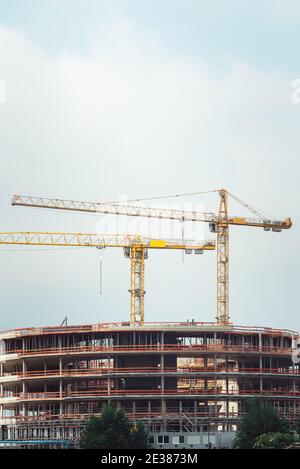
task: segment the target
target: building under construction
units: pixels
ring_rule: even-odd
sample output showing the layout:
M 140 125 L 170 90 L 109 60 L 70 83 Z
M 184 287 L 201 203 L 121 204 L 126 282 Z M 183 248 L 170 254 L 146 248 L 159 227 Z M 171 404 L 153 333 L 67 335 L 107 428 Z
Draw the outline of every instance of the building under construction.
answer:
M 121 323 L 18 329 L 1 333 L 0 404 L 1 446 L 32 447 L 45 445 L 52 447 L 77 446 L 81 432 L 91 415 L 100 415 L 103 408 L 108 402 L 114 403 L 117 408 L 124 410 L 131 421 L 143 421 L 149 433 L 150 442 L 157 448 L 197 448 L 230 446 L 238 423 L 245 410 L 246 400 L 254 396 L 262 396 L 269 401 L 279 414 L 292 422 L 300 417 L 300 381 L 299 366 L 292 362 L 293 342 L 298 339 L 298 334 L 294 331 L 195 322 L 178 323 Z
M 0 333 L 0 417 L 1 435 L 0 446 L 35 447 L 77 446 L 82 430 L 92 415 L 101 415 L 103 407 L 110 401 L 124 411 L 132 422 L 142 421 L 148 431 L 150 442 L 155 448 L 185 448 L 230 447 L 240 418 L 244 414 L 246 401 L 255 396 L 263 397 L 283 416 L 292 422 L 300 417 L 300 381 L 299 366 L 293 358 L 294 343 L 298 340 L 298 332 L 267 328 L 235 326 L 231 324 L 229 310 L 229 226 L 261 228 L 266 232 L 279 232 L 292 228 L 292 219 L 270 220 L 226 190 L 213 191 L 220 196 L 218 213 L 155 208 L 122 204 L 75 201 L 16 195 L 12 200 L 12 205 L 120 216 L 130 216 L 171 220 L 208 223 L 210 231 L 216 234 L 217 268 L 217 300 L 216 323 L 183 322 L 173 323 L 144 323 L 144 263 L 150 249 L 180 249 L 188 253 L 200 254 L 215 249 L 215 241 L 195 242 L 141 238 L 141 236 L 96 234 L 33 232 L 0 232 L 0 245 L 75 246 L 104 248 L 109 247 L 124 248 L 125 256 L 130 258 L 130 321 L 122 323 L 19 329 Z M 250 211 L 255 218 L 228 215 L 228 195 Z

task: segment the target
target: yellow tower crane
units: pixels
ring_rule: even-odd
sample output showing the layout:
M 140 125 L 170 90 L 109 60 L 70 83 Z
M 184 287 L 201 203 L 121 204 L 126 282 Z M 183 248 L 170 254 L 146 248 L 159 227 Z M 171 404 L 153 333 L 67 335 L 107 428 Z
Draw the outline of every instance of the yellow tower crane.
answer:
M 209 191 L 219 193 L 220 200 L 218 214 L 210 212 L 202 212 L 145 207 L 133 205 L 130 203 L 154 199 L 159 199 L 192 195 L 198 195 L 202 193 L 193 193 L 143 199 L 130 200 L 125 203 L 115 202 L 88 202 L 69 200 L 36 197 L 16 195 L 12 197 L 12 205 L 26 206 L 43 208 L 95 213 L 141 217 L 177 220 L 181 222 L 188 221 L 201 222 L 205 222 L 209 223 L 210 231 L 216 233 L 217 237 L 217 305 L 216 318 L 218 323 L 223 324 L 228 324 L 230 320 L 229 307 L 229 229 L 230 225 L 234 225 L 263 228 L 266 231 L 280 232 L 281 230 L 291 228 L 292 222 L 290 218 L 282 220 L 273 220 L 269 219 L 229 192 L 225 189 Z M 232 216 L 228 214 L 228 195 L 230 196 L 247 209 L 251 211 L 255 218 L 250 218 L 239 216 Z
M 136 235 L 73 233 L 35 232 L 0 232 L 0 245 L 17 245 L 67 247 L 94 247 L 102 249 L 107 247 L 112 248 L 123 248 L 125 257 L 130 258 L 130 322 L 144 322 L 144 295 L 145 297 L 144 282 L 145 260 L 147 258 L 149 249 L 187 250 L 196 254 L 201 254 L 206 250 L 210 251 L 215 249 L 215 245 L 214 241 L 205 241 L 201 242 L 189 241 L 182 242 L 174 240 L 152 239 L 143 237 Z

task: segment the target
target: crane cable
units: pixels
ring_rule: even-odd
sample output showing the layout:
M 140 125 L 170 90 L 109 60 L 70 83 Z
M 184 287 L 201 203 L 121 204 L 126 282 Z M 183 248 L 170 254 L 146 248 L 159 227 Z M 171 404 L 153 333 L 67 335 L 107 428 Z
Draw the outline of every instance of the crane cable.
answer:
M 120 205 L 134 202 L 138 202 L 162 199 L 177 198 L 189 196 L 194 196 L 199 195 L 219 192 L 219 189 L 214 189 L 216 190 L 202 191 L 187 193 L 159 196 L 148 197 L 142 198 L 132 199 L 125 201 L 120 201 L 106 202 L 113 205 L 118 204 Z M 231 197 L 245 208 L 263 220 L 267 220 L 270 219 L 257 210 L 252 207 L 248 204 L 237 197 L 230 192 L 226 190 L 227 194 L 231 196 Z
M 233 199 L 239 203 L 245 208 L 249 210 L 251 212 L 256 215 L 260 218 L 266 221 L 269 220 L 267 217 L 257 210 L 253 208 L 246 203 L 244 202 L 236 196 L 231 193 L 227 191 L 226 191 Z
M 138 202 L 154 200 L 163 199 L 174 198 L 178 198 L 182 197 L 200 195 L 202 194 L 215 193 L 220 191 L 216 189 L 216 190 L 203 191 L 197 192 L 188 193 L 176 194 L 160 196 L 145 197 L 145 198 L 130 199 L 125 201 L 119 201 L 101 202 L 101 204 L 111 204 L 116 205 L 114 204 L 120 205 L 134 202 Z

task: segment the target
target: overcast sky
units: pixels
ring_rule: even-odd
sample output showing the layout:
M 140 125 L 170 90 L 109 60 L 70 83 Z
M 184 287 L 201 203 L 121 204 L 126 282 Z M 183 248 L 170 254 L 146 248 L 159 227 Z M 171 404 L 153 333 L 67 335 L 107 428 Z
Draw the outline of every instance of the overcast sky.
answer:
M 277 234 L 257 229 L 233 227 L 231 231 L 231 264 L 230 305 L 232 321 L 237 324 L 269 326 L 299 330 L 299 211 L 300 99 L 299 86 L 300 2 L 296 0 L 184 0 L 2 0 L 0 6 L 0 158 L 0 231 L 121 231 L 149 233 L 149 225 L 123 221 L 118 225 L 115 220 L 87 215 L 17 207 L 11 207 L 10 200 L 13 193 L 83 200 L 117 200 L 121 197 L 135 198 L 156 195 L 201 191 L 224 187 L 267 215 L 276 218 L 293 217 L 293 229 Z M 70 323 L 87 323 L 128 320 L 129 316 L 129 262 L 118 249 L 105 250 L 103 257 L 103 295 L 99 293 L 99 252 L 95 249 L 62 249 L 0 247 L 0 329 L 38 325 L 58 325 L 67 315 Z M 146 264 L 146 321 L 172 321 L 190 318 L 200 321 L 214 321 L 216 298 L 216 253 L 207 253 L 203 256 L 185 256 L 183 264 L 181 252 L 153 252 Z M 214 194 L 183 200 L 184 205 L 216 212 L 219 200 Z M 198 226 L 194 235 L 199 238 L 210 236 L 205 226 Z M 246 213 L 236 204 L 231 202 L 230 211 L 234 216 Z M 154 237 L 163 227 L 153 224 L 150 232 Z M 181 226 L 173 228 L 180 235 Z

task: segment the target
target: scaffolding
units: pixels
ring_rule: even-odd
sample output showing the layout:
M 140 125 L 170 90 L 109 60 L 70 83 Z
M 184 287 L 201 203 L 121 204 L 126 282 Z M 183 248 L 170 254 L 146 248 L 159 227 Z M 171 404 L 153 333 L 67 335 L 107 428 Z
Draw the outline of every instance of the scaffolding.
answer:
M 150 435 L 180 435 L 210 432 L 234 432 L 245 409 L 245 402 L 254 396 L 264 397 L 275 408 L 279 415 L 287 418 L 291 424 L 300 417 L 300 368 L 292 359 L 294 341 L 299 337 L 297 332 L 277 329 L 193 322 L 155 323 L 125 323 L 103 324 L 17 329 L 0 333 L 0 446 L 20 445 L 25 448 L 39 444 L 49 446 L 57 444 L 66 447 L 65 442 L 77 447 L 82 431 L 92 415 L 100 415 L 105 405 L 112 401 L 117 409 L 123 409 L 132 422 L 142 421 Z

